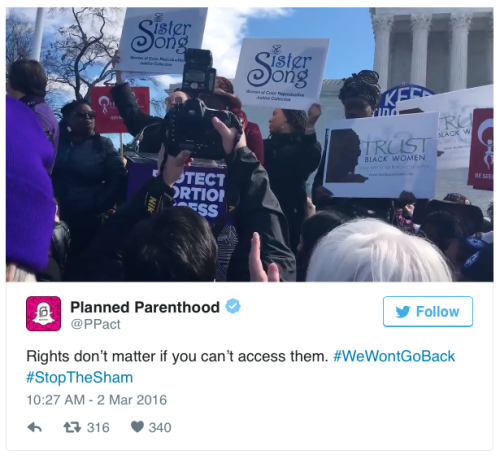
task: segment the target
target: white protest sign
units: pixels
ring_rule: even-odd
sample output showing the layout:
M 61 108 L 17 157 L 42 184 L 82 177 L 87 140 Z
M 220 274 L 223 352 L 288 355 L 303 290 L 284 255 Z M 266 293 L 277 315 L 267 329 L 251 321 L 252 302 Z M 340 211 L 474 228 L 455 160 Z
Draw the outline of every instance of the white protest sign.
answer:
M 208 8 L 127 8 L 119 47 L 120 55 L 120 63 L 116 66 L 117 70 L 147 74 L 183 74 L 185 50 L 189 48 L 201 48 Z
M 312 104 L 318 102 L 322 85 L 323 77 L 329 46 L 330 39 L 294 39 L 272 38 L 245 38 L 243 41 L 234 83 L 235 93 L 241 100 L 244 106 L 308 110 Z
M 396 103 L 398 114 L 407 110 L 411 113 L 426 112 L 440 112 L 439 123 L 438 146 L 439 155 L 437 163 L 437 169 L 445 169 L 468 168 L 469 164 L 472 129 L 473 110 L 477 108 L 493 108 L 493 85 L 489 85 L 416 99 L 402 101 Z
M 438 113 L 425 113 L 427 114 L 384 117 L 379 117 L 332 121 L 330 127 L 324 181 L 324 186 L 332 192 L 335 197 L 364 198 L 399 198 L 401 191 L 412 191 L 418 199 L 433 198 L 435 193 L 436 166 L 437 154 Z

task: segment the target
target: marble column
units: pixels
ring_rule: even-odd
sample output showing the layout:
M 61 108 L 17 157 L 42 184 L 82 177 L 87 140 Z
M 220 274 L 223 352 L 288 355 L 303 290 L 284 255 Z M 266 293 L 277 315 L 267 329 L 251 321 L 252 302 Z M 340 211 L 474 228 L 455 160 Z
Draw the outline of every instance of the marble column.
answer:
M 472 18 L 472 13 L 465 12 L 451 13 L 451 33 L 450 60 L 450 68 L 449 91 L 453 91 L 467 88 L 467 67 L 468 45 L 468 36 L 470 25 Z
M 493 84 L 494 79 L 493 78 L 494 47 L 494 43 L 493 41 L 494 37 L 493 32 L 493 17 L 491 17 L 488 29 L 486 31 L 486 44 L 485 48 L 486 66 L 486 72 L 487 80 L 488 84 Z
M 427 62 L 428 36 L 431 23 L 432 15 L 426 15 L 421 14 L 417 15 L 411 15 L 412 39 L 413 37 L 411 67 L 411 84 L 415 84 L 426 87 Z
M 376 16 L 372 18 L 375 40 L 374 70 L 378 72 L 379 76 L 379 83 L 383 92 L 387 89 L 389 73 L 390 36 L 393 23 L 393 17 L 388 15 L 384 15 L 382 16 Z

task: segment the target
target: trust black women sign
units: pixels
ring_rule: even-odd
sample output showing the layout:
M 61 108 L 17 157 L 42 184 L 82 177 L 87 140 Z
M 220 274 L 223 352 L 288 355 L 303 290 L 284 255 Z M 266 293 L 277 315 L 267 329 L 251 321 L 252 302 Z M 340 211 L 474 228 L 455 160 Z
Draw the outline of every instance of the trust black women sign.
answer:
M 330 39 L 323 39 L 245 38 L 243 41 L 234 84 L 236 94 L 246 106 L 308 110 L 312 104 L 318 102 L 321 90 Z
M 117 70 L 147 74 L 182 74 L 185 60 L 184 56 L 187 48 L 201 48 L 208 8 L 127 8 L 119 49 L 120 53 L 120 63 L 116 66 Z
M 398 198 L 402 191 L 412 191 L 418 199 L 433 198 L 435 193 L 436 163 L 437 159 L 438 113 L 425 113 L 427 114 L 386 117 L 380 117 L 333 121 L 330 125 L 324 181 L 324 186 L 337 197 L 360 198 Z

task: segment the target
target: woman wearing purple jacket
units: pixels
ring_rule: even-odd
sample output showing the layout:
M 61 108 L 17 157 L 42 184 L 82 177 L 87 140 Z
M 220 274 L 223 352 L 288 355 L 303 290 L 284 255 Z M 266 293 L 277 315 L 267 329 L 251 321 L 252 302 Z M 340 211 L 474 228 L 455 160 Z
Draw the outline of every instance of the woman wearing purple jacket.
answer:
M 59 126 L 52 109 L 45 102 L 47 79 L 46 73 L 39 62 L 32 60 L 21 59 L 12 63 L 9 67 L 7 83 L 7 95 L 22 102 L 33 110 L 40 124 L 53 147 L 53 157 L 47 171 L 51 175 L 59 140 Z

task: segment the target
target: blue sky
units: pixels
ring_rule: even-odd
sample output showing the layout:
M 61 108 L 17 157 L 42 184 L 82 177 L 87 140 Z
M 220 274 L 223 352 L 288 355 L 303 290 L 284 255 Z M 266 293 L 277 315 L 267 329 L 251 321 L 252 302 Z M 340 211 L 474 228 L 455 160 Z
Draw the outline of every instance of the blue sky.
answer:
M 353 73 L 365 69 L 369 69 L 373 66 L 374 40 L 368 8 L 250 8 L 246 6 L 231 8 L 209 8 L 204 38 L 203 47 L 211 50 L 214 56 L 214 63 L 219 75 L 231 77 L 235 74 L 242 38 L 247 37 L 322 38 L 330 38 L 330 47 L 324 77 L 328 79 L 338 79 L 348 77 Z M 54 38 L 54 34 L 61 25 L 67 25 L 73 21 L 67 14 L 46 15 L 44 43 L 50 43 Z M 36 8 L 14 8 L 20 13 L 24 14 L 34 21 L 36 14 Z M 167 89 L 175 77 L 179 80 L 180 76 L 160 76 L 161 86 Z M 165 95 L 164 91 L 151 88 L 151 96 L 156 99 L 162 99 Z M 123 22 L 124 9 L 118 18 L 118 23 Z M 74 98 L 74 92 L 67 95 L 68 100 Z M 140 82 L 141 86 L 152 86 L 145 82 Z M 121 24 L 115 32 L 120 34 Z M 113 141 L 117 141 L 117 136 L 112 135 Z M 132 139 L 126 135 L 126 142 Z
M 249 37 L 316 38 L 331 38 L 328 59 L 324 78 L 338 79 L 348 77 L 353 73 L 365 69 L 371 69 L 373 65 L 374 47 L 374 41 L 369 12 L 368 8 L 293 8 L 289 17 L 271 18 L 250 18 L 247 24 Z

